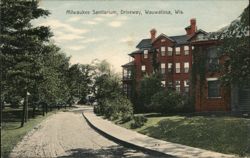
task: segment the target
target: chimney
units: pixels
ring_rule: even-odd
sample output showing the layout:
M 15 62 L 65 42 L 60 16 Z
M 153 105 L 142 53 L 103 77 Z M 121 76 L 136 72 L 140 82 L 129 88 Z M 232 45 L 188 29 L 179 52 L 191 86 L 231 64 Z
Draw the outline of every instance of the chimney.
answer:
M 193 18 L 191 19 L 190 20 L 190 26 L 191 26 L 190 30 L 190 34 L 194 34 L 197 30 L 196 24 L 196 20 L 197 19 Z
M 187 35 L 191 35 L 195 33 L 197 29 L 196 24 L 196 20 L 197 19 L 194 18 L 190 19 L 190 25 L 189 26 L 185 28 Z
M 150 30 L 151 37 L 151 41 L 153 41 L 154 40 L 156 36 L 156 31 L 157 33 L 156 28 L 155 30 L 154 28 Z

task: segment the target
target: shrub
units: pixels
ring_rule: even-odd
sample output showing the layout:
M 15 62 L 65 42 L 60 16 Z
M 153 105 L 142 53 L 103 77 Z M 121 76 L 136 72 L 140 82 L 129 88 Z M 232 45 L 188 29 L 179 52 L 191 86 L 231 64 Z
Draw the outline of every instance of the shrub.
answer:
M 100 110 L 100 106 L 99 105 L 95 105 L 93 110 L 94 110 L 95 115 L 96 114 L 100 114 L 101 113 Z
M 131 120 L 131 119 L 133 115 L 133 109 L 132 104 L 126 97 L 121 95 L 117 95 L 115 98 L 111 99 L 105 99 L 100 106 L 100 114 L 104 115 L 107 118 L 113 120 L 120 118 L 123 122 L 127 122 L 127 121 Z
M 141 127 L 147 122 L 147 118 L 145 116 L 139 115 L 141 116 L 134 116 L 133 121 L 131 124 L 131 128 L 137 128 Z
M 184 97 L 180 94 L 172 90 L 167 90 L 169 91 L 162 91 L 157 93 L 151 97 L 151 101 L 150 108 L 151 108 L 155 111 L 164 113 L 179 112 L 183 110 L 184 108 L 185 102 Z

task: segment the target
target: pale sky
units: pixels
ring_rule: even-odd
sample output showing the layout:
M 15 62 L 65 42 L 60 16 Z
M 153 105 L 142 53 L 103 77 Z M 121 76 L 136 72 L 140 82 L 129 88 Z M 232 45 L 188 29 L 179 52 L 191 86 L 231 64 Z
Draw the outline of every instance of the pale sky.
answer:
M 157 35 L 163 33 L 169 36 L 186 34 L 184 28 L 190 24 L 190 18 L 196 18 L 198 29 L 202 29 L 208 32 L 215 31 L 229 24 L 241 14 L 243 10 L 249 4 L 248 0 L 180 0 L 176 1 L 172 0 L 166 0 L 150 1 L 146 0 L 128 1 L 117 1 L 111 0 L 101 1 L 97 0 L 93 1 L 67 0 L 62 1 L 58 0 L 41 0 L 40 7 L 48 10 L 52 13 L 49 17 L 39 19 L 34 21 L 34 25 L 43 25 L 50 26 L 54 34 L 53 40 L 62 50 L 66 54 L 71 57 L 71 63 L 89 64 L 93 60 L 97 58 L 101 60 L 105 59 L 114 66 L 117 73 L 122 71 L 121 65 L 129 62 L 129 58 L 128 54 L 137 49 L 134 47 L 139 43 L 141 39 L 150 37 L 149 30 L 153 28 L 157 29 Z M 83 10 L 92 12 L 92 10 L 107 10 L 120 12 L 120 10 L 126 10 L 141 11 L 143 15 L 86 15 L 66 14 L 66 10 L 81 11 Z M 172 12 L 172 15 L 167 14 L 159 15 L 146 15 L 144 10 L 167 10 Z M 175 10 L 182 10 L 184 14 L 174 14 Z

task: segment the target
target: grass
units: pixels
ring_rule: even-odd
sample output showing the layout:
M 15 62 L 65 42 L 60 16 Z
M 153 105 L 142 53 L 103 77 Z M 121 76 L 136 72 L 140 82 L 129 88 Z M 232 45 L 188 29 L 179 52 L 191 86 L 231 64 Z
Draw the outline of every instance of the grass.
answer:
M 1 157 L 8 157 L 8 156 L 17 143 L 25 136 L 25 134 L 31 130 L 38 124 L 49 116 L 55 113 L 57 112 L 55 111 L 50 112 L 45 116 L 39 115 L 34 118 L 29 118 L 29 120 L 21 129 L 20 124 L 22 114 L 22 110 L 21 108 L 17 109 L 14 109 L 7 107 L 2 111 L 2 120 L 1 139 Z M 32 114 L 32 110 L 30 108 L 29 112 L 30 110 L 29 114 Z
M 211 116 L 165 116 L 155 117 L 147 116 L 148 120 L 142 127 L 133 130 L 146 135 L 159 139 L 167 141 L 186 145 L 205 149 L 228 154 L 236 154 L 242 156 L 250 156 L 250 118 L 241 118 L 230 116 L 221 116 L 223 117 Z M 131 121 L 122 124 L 118 119 L 115 123 L 126 128 L 131 129 L 130 124 L 133 122 Z

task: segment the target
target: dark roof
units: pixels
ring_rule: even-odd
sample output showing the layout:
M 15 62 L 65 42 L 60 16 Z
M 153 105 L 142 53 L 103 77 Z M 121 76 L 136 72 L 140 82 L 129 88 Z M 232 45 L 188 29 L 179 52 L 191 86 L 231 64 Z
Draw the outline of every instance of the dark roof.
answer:
M 171 36 L 169 37 L 175 41 L 177 45 L 184 44 L 188 43 L 188 39 L 191 37 L 187 35 L 181 35 L 177 36 Z
M 123 65 L 121 66 L 123 67 L 127 67 L 135 65 L 133 61 L 130 62 Z
M 141 48 L 151 48 L 152 47 L 151 40 L 152 39 L 144 39 L 140 41 L 139 44 L 135 47 L 138 48 L 140 49 Z

